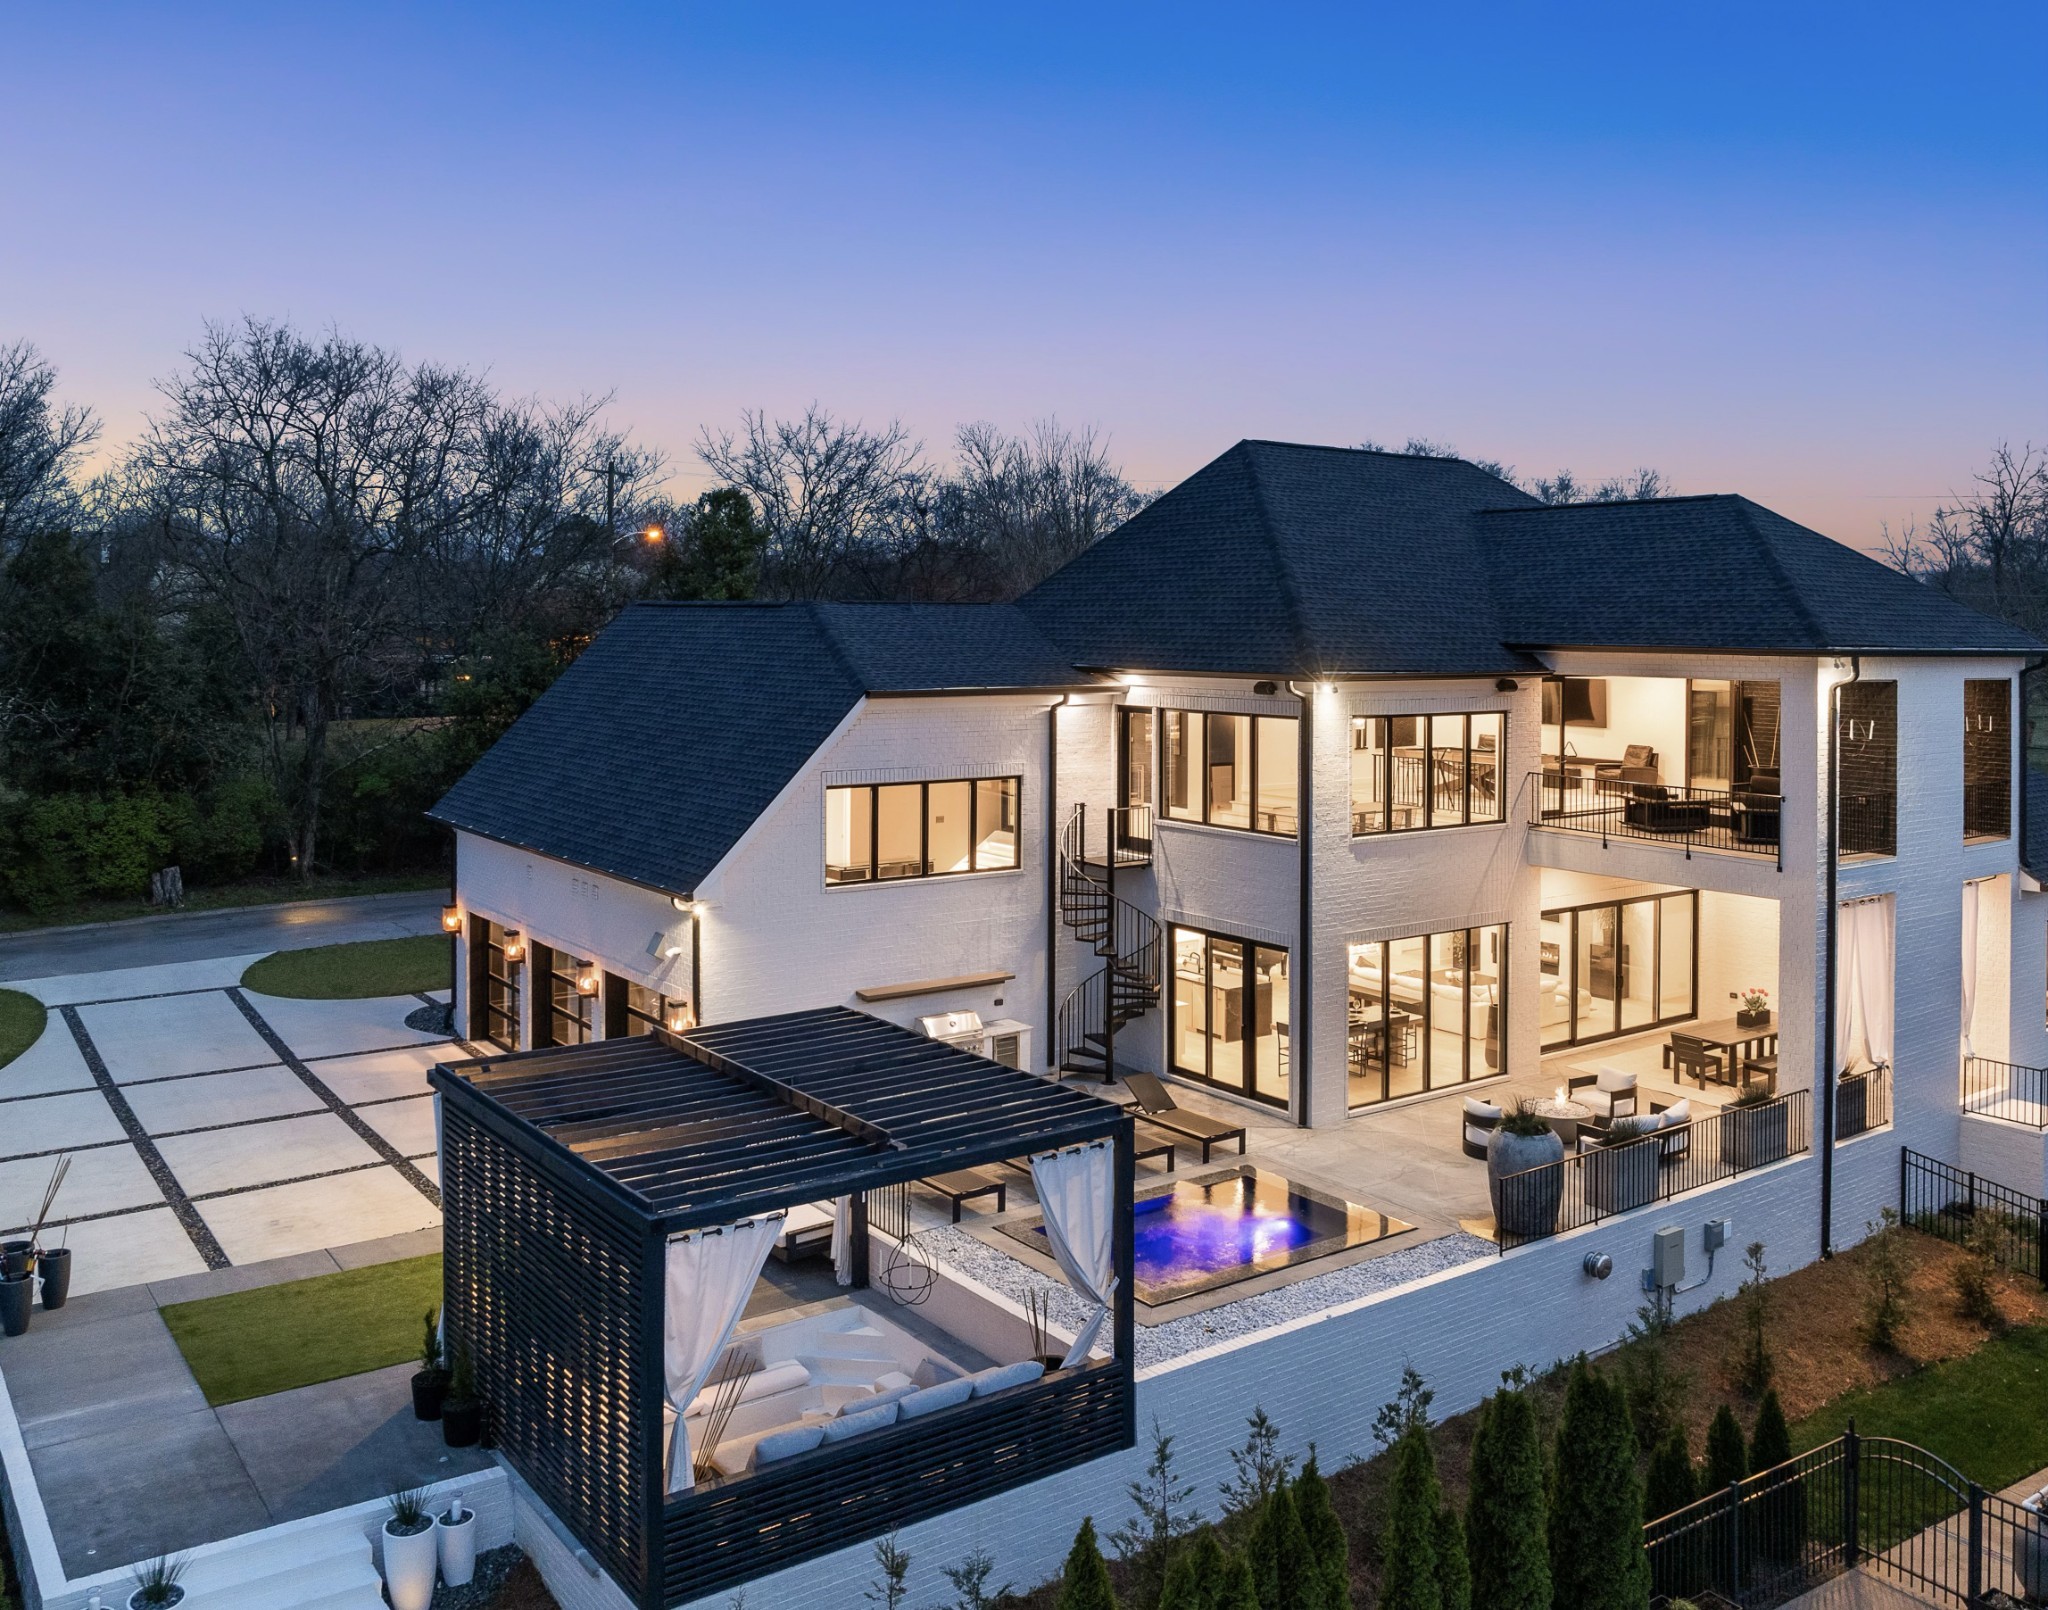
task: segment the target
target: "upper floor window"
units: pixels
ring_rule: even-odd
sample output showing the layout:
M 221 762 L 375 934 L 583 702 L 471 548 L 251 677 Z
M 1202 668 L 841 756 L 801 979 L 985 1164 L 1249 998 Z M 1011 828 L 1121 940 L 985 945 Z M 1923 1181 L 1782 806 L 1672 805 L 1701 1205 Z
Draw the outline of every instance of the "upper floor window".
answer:
M 1167 710 L 1161 712 L 1161 799 L 1165 818 L 1293 837 L 1297 831 L 1298 718 Z
M 1359 835 L 1502 821 L 1502 762 L 1505 746 L 1505 715 L 1499 711 L 1464 714 L 1354 717 L 1351 730 L 1351 809 L 1353 832 Z
M 1838 763 L 1838 841 L 1841 854 L 1896 854 L 1898 729 L 1896 682 L 1859 680 L 1842 685 L 1839 696 Z
M 1014 869 L 1019 863 L 1020 777 L 1000 777 L 949 781 L 831 787 L 826 789 L 826 881 L 832 885 Z
M 2007 837 L 2011 830 L 2012 721 L 2011 683 L 2006 680 L 1969 680 L 1965 682 L 1965 725 L 1963 749 L 1964 781 L 1964 831 L 1966 837 Z

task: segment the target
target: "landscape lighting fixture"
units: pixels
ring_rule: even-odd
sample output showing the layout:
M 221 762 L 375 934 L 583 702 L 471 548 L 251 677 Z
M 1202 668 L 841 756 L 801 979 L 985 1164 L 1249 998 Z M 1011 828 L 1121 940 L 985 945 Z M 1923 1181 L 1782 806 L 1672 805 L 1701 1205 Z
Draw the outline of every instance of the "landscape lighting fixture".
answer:
M 452 934 L 459 932 L 461 925 L 461 913 L 459 907 L 451 904 L 443 907 L 441 913 L 441 926 L 444 932 Z
M 593 972 L 586 972 L 579 975 L 576 980 L 576 987 L 579 994 L 587 997 L 597 994 L 599 980 Z
M 526 946 L 518 931 L 514 930 L 505 934 L 503 946 L 504 959 L 509 963 L 517 963 L 525 960 Z

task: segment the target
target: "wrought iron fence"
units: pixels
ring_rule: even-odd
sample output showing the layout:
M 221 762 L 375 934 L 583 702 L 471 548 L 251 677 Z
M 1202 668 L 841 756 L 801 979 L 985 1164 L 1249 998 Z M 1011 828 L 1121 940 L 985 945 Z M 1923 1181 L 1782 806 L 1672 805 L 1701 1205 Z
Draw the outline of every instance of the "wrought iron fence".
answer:
M 1900 1215 L 1903 1222 L 1926 1233 L 1961 1245 L 1982 1234 L 2001 1267 L 2048 1282 L 2048 1202 L 1906 1148 L 1902 1150 Z
M 1861 1437 L 1852 1424 L 1841 1437 L 1645 1525 L 1645 1544 L 1651 1567 L 1654 1605 L 1719 1602 L 1753 1610 L 1785 1604 L 1818 1582 L 1852 1569 L 1909 1586 L 1930 1597 L 1979 1610 L 1995 1590 L 2022 1600 L 2048 1598 L 2048 1520 L 2034 1509 L 1982 1490 L 1930 1452 L 1894 1439 Z
M 1761 1104 L 1729 1108 L 1615 1143 L 1596 1143 L 1556 1161 L 1491 1180 L 1498 1246 L 1502 1251 L 1552 1236 L 1809 1152 L 1811 1144 L 1811 1092 L 1798 1089 Z
M 1840 1077 L 1836 1084 L 1835 1137 L 1838 1143 L 1886 1126 L 1891 1122 L 1891 1081 L 1889 1065 L 1880 1065 Z
M 1545 769 L 1530 778 L 1537 805 L 1537 826 L 1596 835 L 1604 841 L 1621 838 L 1682 845 L 1689 857 L 1695 848 L 1742 852 L 1781 857 L 1780 839 L 1782 800 L 1777 794 L 1740 789 L 1731 791 L 1672 784 L 1631 782 L 1567 769 Z
M 2026 1124 L 2038 1128 L 2048 1128 L 2048 1070 L 1974 1056 L 1964 1058 L 1962 1104 L 1965 1111 Z

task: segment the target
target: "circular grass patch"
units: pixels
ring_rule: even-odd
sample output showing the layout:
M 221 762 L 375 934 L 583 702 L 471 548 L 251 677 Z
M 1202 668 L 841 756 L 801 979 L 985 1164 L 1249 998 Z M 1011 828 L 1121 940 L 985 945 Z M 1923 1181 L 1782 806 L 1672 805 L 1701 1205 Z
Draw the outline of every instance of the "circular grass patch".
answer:
M 251 964 L 242 976 L 241 985 L 254 993 L 294 999 L 360 999 L 413 994 L 452 987 L 453 939 L 443 933 L 413 937 L 347 943 L 276 952 Z
M 42 1002 L 22 992 L 0 988 L 0 1068 L 36 1043 L 45 1028 L 48 1012 Z

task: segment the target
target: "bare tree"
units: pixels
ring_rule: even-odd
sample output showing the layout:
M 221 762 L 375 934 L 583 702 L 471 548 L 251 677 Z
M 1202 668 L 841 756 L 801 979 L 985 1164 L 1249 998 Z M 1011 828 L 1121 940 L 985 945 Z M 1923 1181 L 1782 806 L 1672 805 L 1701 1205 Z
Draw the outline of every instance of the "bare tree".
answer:
M 1550 477 L 1524 477 L 1498 460 L 1462 455 L 1454 445 L 1411 436 L 1400 451 L 1413 456 L 1463 459 L 1536 497 L 1542 504 L 1553 505 L 1657 500 L 1675 495 L 1674 485 L 1658 470 L 1640 467 L 1626 475 L 1609 477 L 1595 484 L 1584 481 L 1569 469 L 1561 469 Z M 1368 439 L 1358 445 L 1363 449 L 1383 452 L 1389 449 Z
M 1982 610 L 2037 632 L 2048 625 L 2048 451 L 2029 444 L 2017 449 L 2002 441 L 1993 451 L 1989 465 L 1973 477 L 1974 488 L 1935 510 L 1924 533 L 1910 522 L 1895 538 L 1887 526 L 1882 537 L 1885 556 L 1894 566 Z
M 985 421 L 961 427 L 956 436 L 957 467 L 951 479 L 954 496 L 953 518 L 964 543 L 987 556 L 989 580 L 995 596 L 1014 597 L 1045 578 L 1144 507 L 1147 501 L 1109 460 L 1106 445 L 1090 427 L 1073 433 L 1049 418 L 1034 425 L 1029 436 L 1010 438 Z
M 815 403 L 796 421 L 771 420 L 758 410 L 744 413 L 740 433 L 703 431 L 697 453 L 716 476 L 750 496 L 768 536 L 763 587 L 770 592 L 806 599 L 827 596 L 840 589 L 863 555 L 887 552 L 898 544 L 904 500 L 918 489 L 920 447 L 895 420 L 878 431 L 838 420 Z
M 72 525 L 78 514 L 78 489 L 74 478 L 79 459 L 99 434 L 99 420 L 84 406 L 55 407 L 52 399 L 57 373 L 30 342 L 20 341 L 0 347 L 0 560 L 13 553 L 30 532 Z

